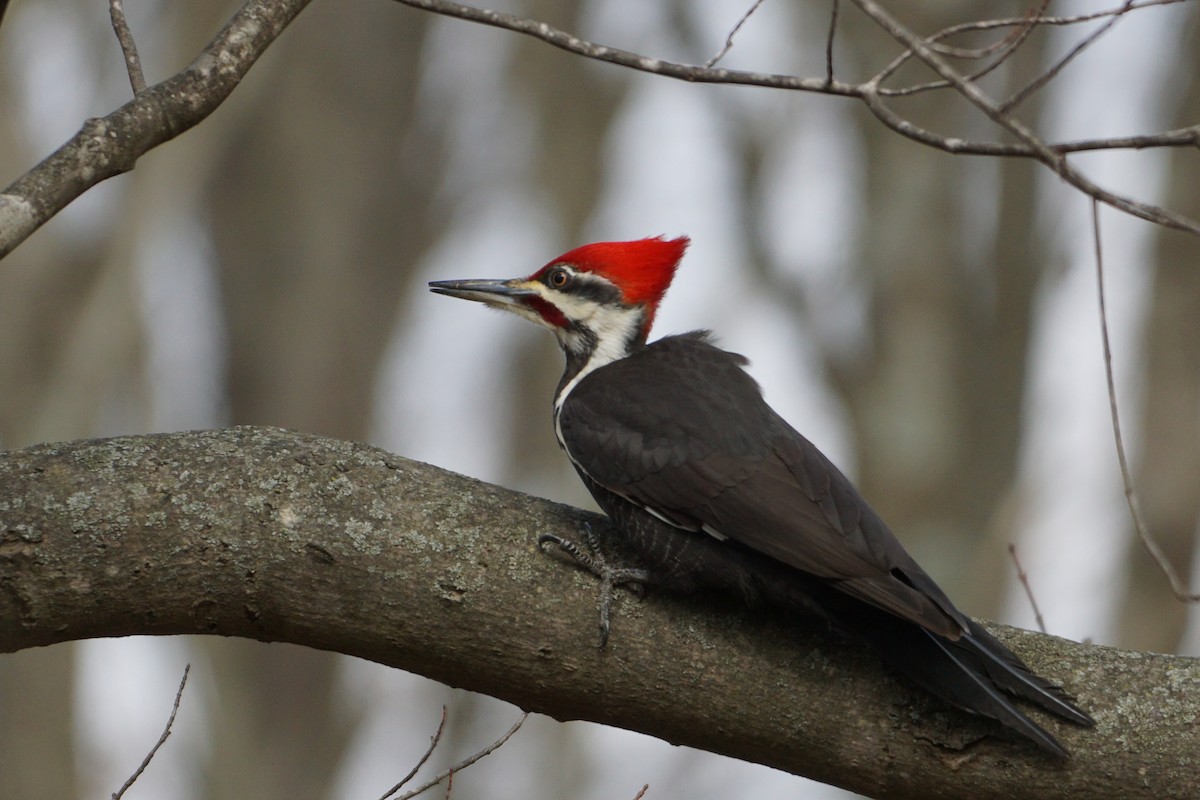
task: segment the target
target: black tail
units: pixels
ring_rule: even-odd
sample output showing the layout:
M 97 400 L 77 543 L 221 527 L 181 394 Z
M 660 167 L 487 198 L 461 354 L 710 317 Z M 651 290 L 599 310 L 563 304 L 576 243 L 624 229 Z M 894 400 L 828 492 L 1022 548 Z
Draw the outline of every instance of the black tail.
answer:
M 994 719 L 1060 757 L 1068 757 L 1069 753 L 1052 735 L 1025 715 L 1013 702 L 1012 697 L 1027 700 L 1068 721 L 1090 727 L 1095 721 L 1074 703 L 1061 688 L 1033 673 L 1016 655 L 980 626 L 970 621 L 970 631 L 955 642 L 873 609 L 861 609 L 869 619 L 860 617 L 850 626 L 873 647 L 884 661 L 933 694 L 961 709 Z
M 1056 756 L 1069 757 L 1069 752 L 1047 731 L 1021 712 L 1013 698 L 1028 701 L 1069 722 L 1089 727 L 1095 722 L 1058 686 L 1032 672 L 1011 650 L 975 622 L 967 619 L 968 631 L 955 641 L 935 634 L 914 623 L 843 593 L 828 583 L 793 570 L 780 571 L 777 565 L 755 563 L 756 585 L 770 603 L 807 615 L 819 613 L 840 628 L 866 642 L 884 662 L 927 691 L 958 708 L 996 720 Z

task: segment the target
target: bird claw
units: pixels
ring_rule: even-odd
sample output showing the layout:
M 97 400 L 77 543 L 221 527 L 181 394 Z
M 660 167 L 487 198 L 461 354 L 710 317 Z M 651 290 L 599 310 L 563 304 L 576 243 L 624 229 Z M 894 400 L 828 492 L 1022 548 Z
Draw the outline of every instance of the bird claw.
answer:
M 640 598 L 644 595 L 644 585 L 649 579 L 649 572 L 644 569 L 625 567 L 614 567 L 603 554 L 599 542 L 589 522 L 583 522 L 583 537 L 587 550 L 574 541 L 549 532 L 538 536 L 539 549 L 546 543 L 551 543 L 568 555 L 579 565 L 600 579 L 599 600 L 599 649 L 605 649 L 610 631 L 610 612 L 614 587 L 624 585 Z

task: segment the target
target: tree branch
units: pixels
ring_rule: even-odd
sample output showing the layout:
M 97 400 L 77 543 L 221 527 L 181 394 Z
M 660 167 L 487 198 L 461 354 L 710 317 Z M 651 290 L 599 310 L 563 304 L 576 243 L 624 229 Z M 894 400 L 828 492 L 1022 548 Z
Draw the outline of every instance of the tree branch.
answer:
M 169 737 L 178 712 L 190 670 L 190 663 L 185 668 L 177 691 L 169 717 L 163 732 L 131 776 L 125 782 L 118 791 L 111 795 L 111 800 L 120 800 L 139 778 L 151 762 L 158 751 L 165 743 Z
M 527 718 L 529 712 L 525 712 L 518 719 L 503 735 L 492 743 L 474 754 L 445 769 L 434 776 L 421 785 L 397 797 L 397 800 L 411 800 L 433 787 L 444 781 L 452 781 L 454 775 L 473 765 L 505 744 L 520 728 Z M 448 782 L 446 796 L 449 797 L 450 790 Z
M 732 49 L 736 35 L 750 18 L 758 9 L 765 0 L 754 0 L 751 6 L 746 10 L 733 27 L 727 36 L 724 44 L 720 50 L 704 63 L 704 67 L 712 67 L 723 58 Z
M 891 110 L 882 99 L 890 92 L 879 84 L 892 67 L 865 83 L 853 84 L 833 79 L 828 52 L 825 78 L 742 71 L 676 63 L 590 42 L 539 21 L 446 0 L 395 0 L 403 4 L 431 12 L 531 36 L 570 53 L 640 71 L 691 82 L 765 87 L 791 91 L 805 91 L 857 98 L 863 102 L 881 122 L 898 133 L 925 145 L 957 154 L 1033 158 L 1085 194 L 1126 213 L 1159 225 L 1200 235 L 1200 223 L 1161 207 L 1110 192 L 1089 179 L 1068 163 L 1062 145 L 1046 142 L 985 94 L 967 77 L 956 71 L 937 51 L 936 39 L 917 36 L 873 0 L 853 0 L 861 10 L 906 49 L 903 58 L 913 55 L 938 74 L 946 86 L 954 89 L 1002 129 L 1017 139 L 1017 143 L 977 141 L 937 134 L 919 127 Z M 1135 137 L 1138 147 L 1194 145 L 1199 136 L 1169 137 L 1156 135 Z M 1072 144 L 1074 149 L 1106 149 L 1108 145 L 1098 140 Z M 1145 5 L 1129 4 L 1100 15 L 1114 17 Z M 1037 17 L 1020 21 L 1023 25 L 1037 24 Z M 1079 20 L 1071 17 L 1064 24 Z
M 311 0 L 248 0 L 187 68 L 168 79 L 142 91 L 122 107 L 104 117 L 89 119 L 72 139 L 0 193 L 0 259 L 79 196 L 103 180 L 130 171 L 143 154 L 200 123 L 228 97 L 256 60 Z
M 1164 226 L 1200 235 L 1200 223 L 1152 204 L 1142 203 L 1103 189 L 1070 165 L 1065 156 L 1043 141 L 1023 123 L 1009 114 L 977 86 L 958 72 L 921 37 L 910 30 L 873 0 L 852 0 L 857 6 L 891 36 L 913 51 L 915 55 L 997 125 L 1007 131 L 1029 150 L 1031 156 L 1059 175 L 1064 181 L 1097 200 L 1134 216 Z M 872 91 L 868 91 L 864 99 L 881 120 L 887 122 L 887 117 L 880 115 L 881 101 L 870 102 Z M 928 143 L 928 132 L 925 137 L 913 137 Z
M 146 82 L 134 38 L 128 24 L 123 7 L 122 0 L 110 0 L 110 17 L 113 29 L 122 51 L 134 96 L 146 89 Z
M 673 62 L 587 41 L 540 21 L 502 12 L 457 3 L 450 0 L 395 0 L 402 4 L 441 15 L 460 19 L 527 35 L 570 53 L 639 71 L 694 83 L 730 84 L 815 92 L 853 97 L 861 93 L 857 86 L 824 78 L 805 78 L 785 74 L 752 72 L 714 67 L 705 67 Z
M 273 429 L 239 428 L 44 445 L 0 455 L 0 652 L 99 636 L 200 633 L 292 642 L 362 657 L 493 696 L 559 719 L 586 719 L 648 733 L 662 739 L 754 761 L 879 797 L 1059 798 L 1064 797 L 1200 797 L 1195 719 L 1200 711 L 1200 660 L 1115 650 L 1012 629 L 992 628 L 1036 669 L 1070 687 L 1099 721 L 1094 731 L 1059 725 L 1040 716 L 1075 753 L 1062 763 L 889 677 L 868 652 L 815 630 L 813 624 L 738 609 L 715 599 L 653 594 L 641 604 L 622 594 L 608 651 L 595 648 L 595 585 L 589 577 L 537 551 L 536 538 L 542 532 L 574 533 L 589 518 L 602 536 L 609 531 L 598 517 L 396 457 L 375 448 Z
M 1004 113 L 1008 113 L 1050 82 L 1070 63 L 1101 38 L 1126 14 L 1135 6 L 1134 0 L 1125 0 L 1121 7 L 1103 23 L 1070 49 L 1071 50 L 1038 76 L 997 106 Z
M 394 795 L 406 784 L 413 779 L 428 760 L 441 740 L 447 719 L 447 707 L 443 704 L 439 724 L 431 739 L 429 747 L 407 775 L 381 796 L 379 800 L 388 800 Z
M 1188 588 L 1151 532 L 1142 515 L 1126 453 L 1117 398 L 1111 342 L 1109 337 L 1102 240 L 1100 226 L 1100 213 L 1098 203 L 1092 200 L 1092 222 L 1101 336 L 1106 382 L 1113 436 L 1127 504 L 1134 527 L 1140 541 L 1167 578 L 1176 599 L 1185 603 L 1200 603 L 1200 593 L 1190 592 Z
M 1200 223 L 1165 209 L 1118 195 L 1093 183 L 1065 161 L 1064 154 L 1074 151 L 1126 148 L 1200 146 L 1200 125 L 1161 133 L 1063 143 L 1043 142 L 976 87 L 971 76 L 960 75 L 942 59 L 941 53 L 958 53 L 939 40 L 963 31 L 1018 25 L 1027 31 L 1040 24 L 1071 24 L 1095 17 L 1114 18 L 1131 10 L 1172 3 L 1178 0 L 1127 2 L 1118 9 L 1074 17 L 1031 17 L 966 23 L 922 38 L 910 32 L 871 0 L 854 1 L 906 49 L 876 78 L 856 85 L 834 79 L 832 49 L 839 4 L 833 3 L 826 45 L 826 74 L 819 78 L 686 65 L 589 42 L 539 21 L 444 0 L 396 0 L 415 8 L 529 35 L 568 52 L 636 70 L 690 82 L 755 86 L 783 90 L 816 92 L 860 99 L 889 128 L 922 144 L 956 154 L 1036 158 L 1082 192 L 1128 213 L 1161 225 L 1200 234 Z M 140 76 L 131 35 L 122 36 L 123 18 L 119 0 L 112 1 L 114 27 L 122 44 L 135 93 L 133 100 L 105 117 L 87 120 L 71 140 L 0 193 L 0 259 L 75 199 L 100 181 L 131 170 L 142 155 L 200 122 L 224 101 L 259 57 L 310 0 L 248 0 L 189 67 L 167 80 L 139 92 Z M 888 107 L 882 98 L 942 88 L 954 88 L 1019 142 L 976 141 L 924 130 Z M 915 56 L 940 75 L 940 81 L 896 89 L 881 86 L 881 79 L 906 60 Z

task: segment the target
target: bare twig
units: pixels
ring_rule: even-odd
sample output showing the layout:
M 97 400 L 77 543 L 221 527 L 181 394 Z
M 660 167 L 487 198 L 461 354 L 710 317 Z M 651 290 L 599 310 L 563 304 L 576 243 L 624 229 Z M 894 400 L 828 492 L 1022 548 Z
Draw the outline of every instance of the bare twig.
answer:
M 1022 19 L 1024 24 L 1012 26 L 1013 30 L 997 41 L 984 47 L 970 49 L 954 47 L 939 41 L 959 31 L 960 25 L 944 29 L 926 39 L 931 50 L 941 55 L 966 60 L 978 60 L 1000 52 L 999 57 L 965 78 L 973 83 L 996 69 L 1015 53 L 1037 26 L 1040 15 L 1050 0 L 1042 0 L 1042 5 L 1037 11 Z M 889 96 L 903 96 L 931 90 L 950 87 L 950 82 L 942 80 L 896 89 L 880 89 L 880 93 Z M 881 83 L 897 71 L 900 67 L 915 55 L 911 48 L 906 50 L 882 70 L 872 81 Z
M 947 27 L 927 38 L 931 49 L 942 54 L 962 58 L 975 58 L 987 56 L 994 45 L 974 51 L 951 48 L 941 42 L 945 39 L 966 32 L 976 32 L 1008 27 L 1033 29 L 1042 26 L 1070 26 L 1125 13 L 1130 10 L 1188 2 L 1193 0 L 1144 0 L 1101 11 L 1069 16 L 1026 16 L 973 21 Z M 901 88 L 880 88 L 880 94 L 891 97 L 905 96 L 922 92 L 951 87 L 951 83 L 945 79 Z M 914 56 L 914 51 L 909 47 L 884 69 L 884 74 L 889 75 Z M 999 43 L 1003 45 L 1007 38 Z
M 1167 577 L 1174 595 L 1183 603 L 1200 602 L 1200 593 L 1190 593 L 1161 548 L 1150 532 L 1141 514 L 1133 484 L 1124 445 L 1118 410 L 1111 348 L 1107 320 L 1099 210 L 1097 199 L 1092 199 L 1092 217 L 1101 330 L 1106 379 L 1115 444 L 1124 487 L 1124 492 L 1137 535 L 1149 553 Z
M 931 49 L 927 41 L 902 25 L 873 0 L 855 0 L 856 5 L 996 123 L 1019 140 L 1017 145 L 973 141 L 952 137 L 944 137 L 920 128 L 890 111 L 882 101 L 879 83 L 850 84 L 824 77 L 819 79 L 788 75 L 742 71 L 681 64 L 589 42 L 542 22 L 501 12 L 469 6 L 449 0 L 396 0 L 404 5 L 528 35 L 567 52 L 648 73 L 692 82 L 755 86 L 794 91 L 805 91 L 859 98 L 885 124 L 896 132 L 932 147 L 959 154 L 1017 156 L 1037 159 L 1079 190 L 1129 214 L 1154 223 L 1200 235 L 1200 223 L 1161 207 L 1118 195 L 1099 186 L 1070 166 L 1056 147 L 1041 140 L 1021 122 L 1003 113 L 998 106 Z M 1018 18 L 1017 24 L 1030 24 L 1027 18 Z
M 190 670 L 190 663 L 185 668 L 179 685 L 167 723 L 159 739 L 147 754 L 136 770 L 125 782 L 118 791 L 111 795 L 112 800 L 119 800 L 141 775 L 148 766 L 161 746 L 165 743 L 169 736 L 179 708 L 182 696 Z
M 517 732 L 528 716 L 528 712 L 524 712 L 511 728 L 496 741 L 469 757 L 452 766 L 430 779 L 424 784 L 402 795 L 398 796 L 397 800 L 408 800 L 428 790 L 442 781 L 452 777 L 454 773 L 459 772 L 473 764 L 502 746 L 507 740 Z
M 958 92 L 996 124 L 1013 135 L 1031 151 L 1031 155 L 1059 175 L 1063 180 L 1090 196 L 1127 213 L 1154 223 L 1200 235 L 1200 223 L 1155 205 L 1144 203 L 1111 192 L 1099 186 L 1071 166 L 1063 155 L 1054 151 L 1023 123 L 1005 113 L 978 87 L 968 81 L 928 46 L 926 42 L 894 17 L 873 0 L 854 0 L 855 4 L 891 36 L 913 50 L 918 58 L 951 83 Z M 881 120 L 887 122 L 878 112 L 886 106 L 874 95 L 876 87 L 868 85 L 862 97 Z M 893 128 L 906 136 L 913 126 L 905 121 L 905 126 Z
M 826 85 L 832 85 L 834 81 L 834 43 L 836 34 L 840 8 L 840 0 L 832 0 L 830 14 L 830 20 L 826 40 L 825 52 L 826 74 Z
M 430 757 L 442 737 L 447 718 L 447 707 L 443 704 L 440 719 L 437 729 L 431 738 L 429 747 L 408 774 L 381 796 L 380 800 L 386 800 L 398 791 L 415 776 Z
M 1006 157 L 1031 157 L 1030 148 L 1024 145 L 974 141 L 940 135 L 916 125 L 895 112 L 884 100 L 882 92 L 878 94 L 865 94 L 862 101 L 888 127 L 905 136 L 928 146 L 954 154 Z M 1163 146 L 1192 146 L 1200 148 L 1200 125 L 1146 136 L 1118 137 L 1045 144 L 1046 150 L 1058 155 L 1110 149 L 1141 149 Z
M 1032 10 L 1027 18 L 1027 23 L 1016 27 L 1005 37 L 982 51 L 981 58 L 998 51 L 999 55 L 988 64 L 971 75 L 969 79 L 976 82 L 1002 65 L 1018 51 L 1037 27 L 1036 19 L 1041 16 L 1049 5 L 1050 0 L 1041 0 L 1041 4 L 1036 10 Z
M 704 66 L 711 68 L 725 56 L 732 47 L 734 38 L 743 26 L 762 4 L 766 0 L 754 0 L 753 4 L 742 16 L 730 31 L 721 50 L 705 62 Z
M 1018 557 L 1016 544 L 1010 543 L 1008 546 L 1008 551 L 1016 569 L 1018 578 L 1023 587 L 1034 613 L 1036 622 L 1041 633 L 1048 633 L 1037 602 L 1028 579 L 1028 575 L 1023 569 L 1022 565 Z
M 110 0 L 109 5 L 111 23 L 123 53 L 129 78 L 134 95 L 138 94 L 145 90 L 146 84 L 135 42 L 125 16 L 122 0 Z
M 752 72 L 705 67 L 672 62 L 586 41 L 546 23 L 506 13 L 466 5 L 448 0 L 394 0 L 401 4 L 439 14 L 530 36 L 567 52 L 643 72 L 695 83 L 733 84 L 790 90 L 809 91 L 851 97 L 857 97 L 861 92 L 855 85 L 834 81 L 780 74 Z
M 201 122 L 226 99 L 265 50 L 312 0 L 248 0 L 187 68 L 168 79 L 144 90 L 123 106 L 105 117 L 89 119 L 74 137 L 0 193 L 0 259 L 79 196 L 105 179 L 130 171 L 142 155 Z
M 1014 93 L 999 106 L 1002 111 L 1007 113 L 1048 83 L 1055 77 L 1075 58 L 1111 29 L 1116 22 L 1133 7 L 1134 0 L 1127 0 L 1124 4 L 1109 16 L 1106 22 L 1082 40 L 1058 61 L 1036 78 Z
M 1200 124 L 1190 127 L 1168 131 L 1146 136 L 1115 137 L 1099 140 L 1085 140 L 1050 145 L 1051 149 L 1059 153 L 1065 153 L 1115 149 L 1140 149 L 1163 146 L 1192 146 L 1200 149 Z
M 931 48 L 943 55 L 968 60 L 976 60 L 988 57 L 997 52 L 1013 47 L 1015 43 L 1025 39 L 1032 30 L 1036 29 L 1051 0 L 1041 0 L 1041 5 L 1036 9 L 1032 9 L 1022 18 L 1026 24 L 1011 26 L 1015 29 L 1002 38 L 988 45 L 977 48 L 963 48 L 941 42 L 940 39 L 946 38 L 948 28 L 929 38 Z
M 632 800 L 642 800 L 649 788 L 649 784 L 645 784 L 635 796 Z
M 896 89 L 881 86 L 883 76 L 857 85 L 834 79 L 832 48 L 840 4 L 833 3 L 826 49 L 825 74 L 820 78 L 735 70 L 677 63 L 589 42 L 539 21 L 444 0 L 395 0 L 415 8 L 531 36 L 572 54 L 687 82 L 751 86 L 858 98 L 889 128 L 924 145 L 955 154 L 1033 158 L 1043 163 L 1075 188 L 1118 209 L 1154 223 L 1200 235 L 1200 223 L 1160 207 L 1115 194 L 1093 183 L 1070 165 L 1063 155 L 1075 151 L 1121 148 L 1200 146 L 1200 126 L 1157 134 L 1056 144 L 1045 142 L 980 91 L 971 78 L 952 69 L 938 50 L 940 40 L 954 33 L 1007 26 L 1066 24 L 1184 0 L 1147 0 L 1126 3 L 1117 10 L 1075 17 L 1029 17 L 968 23 L 922 38 L 901 25 L 873 0 L 854 1 L 907 50 L 896 63 L 915 56 L 935 70 L 941 80 L 919 86 Z M 6 255 L 76 198 L 103 180 L 131 170 L 142 155 L 200 122 L 224 101 L 266 48 L 311 0 L 248 0 L 188 68 L 169 79 L 137 92 L 133 100 L 105 117 L 88 120 L 72 139 L 0 193 L 0 259 Z M 1014 142 L 977 141 L 933 133 L 896 114 L 883 100 L 887 97 L 950 86 L 1018 140 Z

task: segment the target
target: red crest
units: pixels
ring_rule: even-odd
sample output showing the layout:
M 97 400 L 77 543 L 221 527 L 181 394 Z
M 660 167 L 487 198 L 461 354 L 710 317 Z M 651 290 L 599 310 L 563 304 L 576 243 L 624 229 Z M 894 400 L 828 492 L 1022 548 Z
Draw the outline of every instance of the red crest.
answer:
M 549 263 L 546 268 L 559 264 L 569 265 L 581 271 L 598 273 L 611 281 L 621 290 L 623 299 L 627 304 L 657 306 L 670 285 L 679 263 L 690 240 L 685 236 L 669 240 L 660 236 L 633 241 L 592 243 L 582 246 L 563 254 Z

